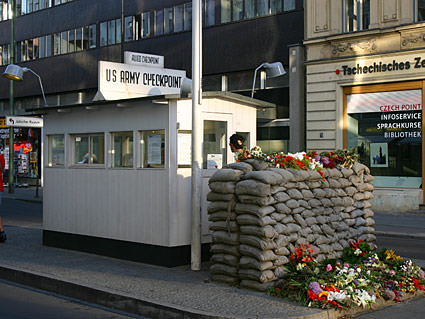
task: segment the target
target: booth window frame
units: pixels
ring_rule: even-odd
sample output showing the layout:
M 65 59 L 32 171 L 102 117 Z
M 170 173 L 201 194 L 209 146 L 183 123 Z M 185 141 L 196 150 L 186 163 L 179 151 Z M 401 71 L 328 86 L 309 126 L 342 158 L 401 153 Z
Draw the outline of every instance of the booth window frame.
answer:
M 47 135 L 48 147 L 48 167 L 65 167 L 66 161 L 66 151 L 65 134 L 50 134 L 52 135 Z M 63 148 L 61 153 L 60 151 L 61 155 L 62 153 L 63 163 L 58 164 L 53 162 L 53 154 L 57 152 L 54 152 L 53 147 L 54 144 L 53 139 L 56 137 L 62 137 L 63 139 Z
M 71 166 L 78 167 L 94 167 L 105 168 L 106 162 L 106 158 L 105 154 L 106 146 L 105 141 L 106 143 L 105 132 L 94 132 L 92 133 L 73 133 L 69 135 L 70 139 L 70 153 Z M 76 155 L 76 146 L 75 142 L 78 137 L 84 138 L 87 137 L 87 150 L 89 161 L 88 163 L 82 163 L 83 160 L 79 155 L 80 161 L 77 161 Z M 94 146 L 93 137 L 101 137 L 103 140 L 103 146 L 102 151 L 98 152 L 99 156 L 101 153 L 103 157 L 103 162 L 94 163 L 93 155 L 96 155 L 98 161 L 100 161 L 99 157 L 93 152 L 93 144 Z
M 168 143 L 167 138 L 167 129 L 144 129 L 137 131 L 138 136 L 137 140 L 138 146 L 138 154 L 139 156 L 137 160 L 137 168 L 142 169 L 166 169 L 168 165 L 167 156 L 168 158 L 167 143 Z M 149 133 L 154 135 L 161 134 L 161 164 L 148 163 L 150 155 L 148 153 L 149 149 L 148 142 L 146 144 L 145 136 L 147 137 Z
M 135 162 L 134 158 L 136 153 L 134 148 L 135 146 L 135 139 L 134 132 L 135 131 L 132 130 L 128 131 L 121 131 L 111 132 L 110 135 L 110 154 L 111 152 L 110 160 L 111 168 L 119 168 L 130 169 L 134 168 L 134 164 Z M 131 137 L 131 142 L 130 140 L 131 145 L 129 149 L 131 150 L 131 153 L 127 153 L 124 155 L 122 155 L 122 143 L 120 144 L 121 148 L 121 163 L 125 162 L 125 160 L 124 156 L 126 155 L 130 155 L 131 160 L 131 164 L 129 165 L 122 165 L 124 164 L 118 165 L 116 164 L 115 151 L 116 153 L 115 137 L 120 137 Z

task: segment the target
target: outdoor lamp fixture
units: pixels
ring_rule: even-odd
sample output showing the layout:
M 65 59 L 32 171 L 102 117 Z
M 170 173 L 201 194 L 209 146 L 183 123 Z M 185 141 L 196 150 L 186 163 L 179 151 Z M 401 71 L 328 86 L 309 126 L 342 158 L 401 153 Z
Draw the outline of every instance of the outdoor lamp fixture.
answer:
M 255 84 L 257 71 L 261 68 L 265 68 L 267 78 L 272 78 L 280 76 L 286 74 L 286 72 L 281 62 L 275 62 L 271 63 L 264 63 L 259 66 L 255 69 L 251 96 L 252 99 L 254 95 Z
M 187 96 L 190 93 L 192 93 L 192 80 L 186 77 L 182 79 L 182 82 L 180 88 L 180 94 L 183 95 Z
M 23 73 L 29 71 L 35 75 L 38 78 L 42 94 L 44 101 L 44 106 L 47 106 L 47 104 L 44 91 L 41 80 L 40 76 L 37 73 L 30 69 L 25 67 L 21 67 L 17 65 L 13 64 L 9 64 L 3 74 L 3 76 L 11 80 L 18 81 L 22 81 L 23 79 Z

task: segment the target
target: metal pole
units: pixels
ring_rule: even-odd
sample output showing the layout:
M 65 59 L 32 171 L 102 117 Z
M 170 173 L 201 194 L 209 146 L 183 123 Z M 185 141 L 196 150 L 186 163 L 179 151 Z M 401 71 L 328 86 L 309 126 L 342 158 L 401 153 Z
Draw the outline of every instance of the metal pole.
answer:
M 14 128 L 10 126 L 9 131 L 9 165 L 8 188 L 8 193 L 14 193 Z M 11 3 L 12 8 L 11 9 L 11 17 L 10 21 L 11 27 L 10 32 L 11 30 L 10 39 L 10 59 L 9 63 L 14 64 L 15 57 L 14 34 L 14 27 L 15 5 L 15 0 L 12 0 Z M 10 115 L 13 116 L 14 114 L 14 80 L 10 80 Z
M 192 230 L 191 255 L 191 269 L 196 271 L 201 269 L 201 184 L 202 146 L 201 142 L 202 132 L 201 103 L 202 93 L 201 89 L 202 69 L 202 26 L 201 11 L 202 9 L 201 0 L 192 0 L 192 161 L 191 178 Z
M 124 27 L 125 29 L 124 16 L 124 0 L 121 0 L 121 47 L 120 45 L 121 51 L 121 63 L 124 63 L 124 42 L 125 32 Z

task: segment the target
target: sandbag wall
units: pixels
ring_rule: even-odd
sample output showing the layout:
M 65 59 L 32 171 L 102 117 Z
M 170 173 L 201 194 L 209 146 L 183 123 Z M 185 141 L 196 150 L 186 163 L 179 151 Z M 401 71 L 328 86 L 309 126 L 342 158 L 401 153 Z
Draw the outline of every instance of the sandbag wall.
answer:
M 349 241 L 361 239 L 368 242 L 373 246 L 376 239 L 374 225 L 373 214 L 369 200 L 373 198 L 373 177 L 365 165 L 355 162 L 351 169 L 323 169 L 325 179 L 316 171 L 269 168 L 266 163 L 255 160 L 248 160 L 244 162 L 231 164 L 217 171 L 209 180 L 211 192 L 207 195 L 210 230 L 212 235 L 211 256 L 212 264 L 210 270 L 211 280 L 236 285 L 247 288 L 263 291 L 283 277 L 285 264 L 289 262 L 289 255 L 301 244 L 310 244 L 318 261 L 328 258 L 341 257 L 344 248 L 349 247 Z

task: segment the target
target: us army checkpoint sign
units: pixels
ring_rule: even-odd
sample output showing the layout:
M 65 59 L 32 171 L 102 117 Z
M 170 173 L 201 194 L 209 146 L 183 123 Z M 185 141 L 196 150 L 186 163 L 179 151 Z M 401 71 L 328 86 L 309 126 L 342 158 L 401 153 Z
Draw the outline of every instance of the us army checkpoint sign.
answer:
M 105 100 L 112 100 L 141 97 L 161 95 L 180 94 L 180 87 L 183 79 L 186 75 L 185 70 L 179 70 L 140 66 L 104 61 L 99 61 L 99 72 L 98 76 L 99 86 L 99 90 Z

